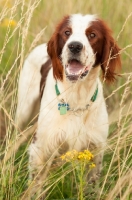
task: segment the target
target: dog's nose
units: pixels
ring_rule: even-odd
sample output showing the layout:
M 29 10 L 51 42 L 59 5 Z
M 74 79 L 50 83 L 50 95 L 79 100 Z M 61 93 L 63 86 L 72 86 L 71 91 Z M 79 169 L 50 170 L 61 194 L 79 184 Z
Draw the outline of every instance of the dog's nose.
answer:
M 69 50 L 73 53 L 75 54 L 80 52 L 81 51 L 83 47 L 82 43 L 74 41 L 74 42 L 69 43 L 68 46 Z

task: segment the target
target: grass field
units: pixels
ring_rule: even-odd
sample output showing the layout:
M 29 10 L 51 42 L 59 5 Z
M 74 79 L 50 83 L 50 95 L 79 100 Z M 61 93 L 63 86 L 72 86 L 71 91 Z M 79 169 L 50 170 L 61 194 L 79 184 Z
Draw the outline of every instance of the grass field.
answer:
M 18 130 L 14 120 L 17 100 L 17 84 L 20 70 L 22 67 L 24 59 L 33 48 L 38 45 L 49 40 L 53 32 L 58 21 L 65 15 L 73 13 L 92 14 L 98 14 L 100 18 L 105 19 L 113 31 L 114 36 L 121 49 L 122 68 L 119 76 L 114 84 L 110 85 L 104 84 L 104 93 L 108 108 L 110 125 L 108 143 L 105 153 L 102 172 L 99 185 L 100 194 L 97 199 L 95 194 L 95 190 L 89 193 L 82 199 L 89 200 L 99 199 L 102 200 L 132 200 L 132 32 L 132 0 L 111 1 L 107 0 L 59 0 L 0 0 L 0 141 L 0 200 L 14 200 L 25 199 L 30 186 L 28 182 L 28 160 L 27 149 L 31 139 L 29 139 L 25 142 L 22 142 L 22 134 Z M 72 165 L 65 164 L 62 168 L 50 175 L 49 188 L 46 200 L 58 199 L 81 200 L 79 196 L 79 181 L 76 174 L 76 170 L 72 168 Z M 90 186 L 85 184 L 85 190 L 91 191 Z M 13 146 L 18 151 L 12 151 Z M 21 147 L 18 143 L 22 143 Z

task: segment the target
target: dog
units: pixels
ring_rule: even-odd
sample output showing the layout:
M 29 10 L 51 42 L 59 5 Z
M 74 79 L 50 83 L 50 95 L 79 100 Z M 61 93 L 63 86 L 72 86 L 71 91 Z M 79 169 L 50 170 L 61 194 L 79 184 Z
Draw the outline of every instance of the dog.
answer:
M 34 195 L 42 186 L 47 176 L 49 170 L 55 157 L 58 157 L 67 152 L 74 149 L 78 151 L 85 149 L 97 148 L 101 150 L 94 156 L 94 161 L 96 165 L 92 172 L 92 177 L 96 179 L 100 173 L 105 145 L 107 139 L 109 126 L 107 110 L 103 94 L 102 84 L 99 77 L 102 70 L 103 82 L 107 82 L 111 83 L 115 80 L 116 70 L 121 67 L 120 54 L 120 49 L 112 36 L 112 33 L 107 24 L 95 15 L 90 15 L 72 14 L 74 15 L 65 16 L 57 26 L 51 38 L 48 43 L 37 46 L 29 55 L 26 59 L 22 71 L 21 69 L 18 91 L 18 103 L 16 115 L 16 121 L 21 131 L 33 117 L 37 116 L 37 129 L 33 140 L 29 148 L 29 158 L 30 178 L 34 179 L 35 184 L 31 193 Z

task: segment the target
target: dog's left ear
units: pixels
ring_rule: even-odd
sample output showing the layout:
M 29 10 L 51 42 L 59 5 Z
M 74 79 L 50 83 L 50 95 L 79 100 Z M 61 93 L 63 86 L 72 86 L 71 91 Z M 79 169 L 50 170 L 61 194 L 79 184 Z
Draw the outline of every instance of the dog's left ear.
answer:
M 53 70 L 53 74 L 55 79 L 59 79 L 61 82 L 63 79 L 63 68 L 61 64 L 61 62 L 59 58 L 58 51 L 58 34 L 55 32 L 49 41 L 47 45 L 47 51 L 49 56 L 50 56 L 52 63 Z
M 121 68 L 120 52 L 120 48 L 118 46 L 116 42 L 112 36 L 112 32 L 104 21 L 100 20 L 99 20 L 102 27 L 101 27 L 103 31 L 104 35 L 104 43 L 102 55 L 101 62 L 101 66 L 103 73 L 103 77 L 105 81 L 109 82 L 113 82 L 115 80 L 116 72 L 116 68 L 117 70 Z

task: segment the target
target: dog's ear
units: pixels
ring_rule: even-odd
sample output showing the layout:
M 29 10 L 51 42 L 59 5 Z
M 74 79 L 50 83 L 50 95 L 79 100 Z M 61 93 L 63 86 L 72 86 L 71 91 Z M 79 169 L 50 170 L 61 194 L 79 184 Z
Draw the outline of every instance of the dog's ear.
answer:
M 59 58 L 58 51 L 57 49 L 59 48 L 58 45 L 59 45 L 58 42 L 58 34 L 56 33 L 55 32 L 49 41 L 47 45 L 47 51 L 49 56 L 50 56 L 52 63 L 53 70 L 53 74 L 55 79 L 59 79 L 61 82 L 63 79 L 63 68 L 61 62 Z
M 112 32 L 104 21 L 100 20 L 99 20 L 102 27 L 101 27 L 103 31 L 104 36 L 103 49 L 101 60 L 101 66 L 103 73 L 103 77 L 105 81 L 109 82 L 113 82 L 115 79 L 116 74 L 116 70 L 120 69 L 121 67 L 120 53 L 120 49 L 117 44 L 113 37 L 112 36 Z
M 69 16 L 67 16 L 69 15 L 65 16 L 57 26 L 54 33 L 51 38 L 49 42 L 48 41 L 48 46 L 47 51 L 51 59 L 53 68 L 53 74 L 55 79 L 59 79 L 61 82 L 63 79 L 63 67 L 61 63 L 61 55 L 63 47 L 66 41 L 66 40 L 63 35 L 64 30 L 67 25 L 68 25 L 69 21 Z

